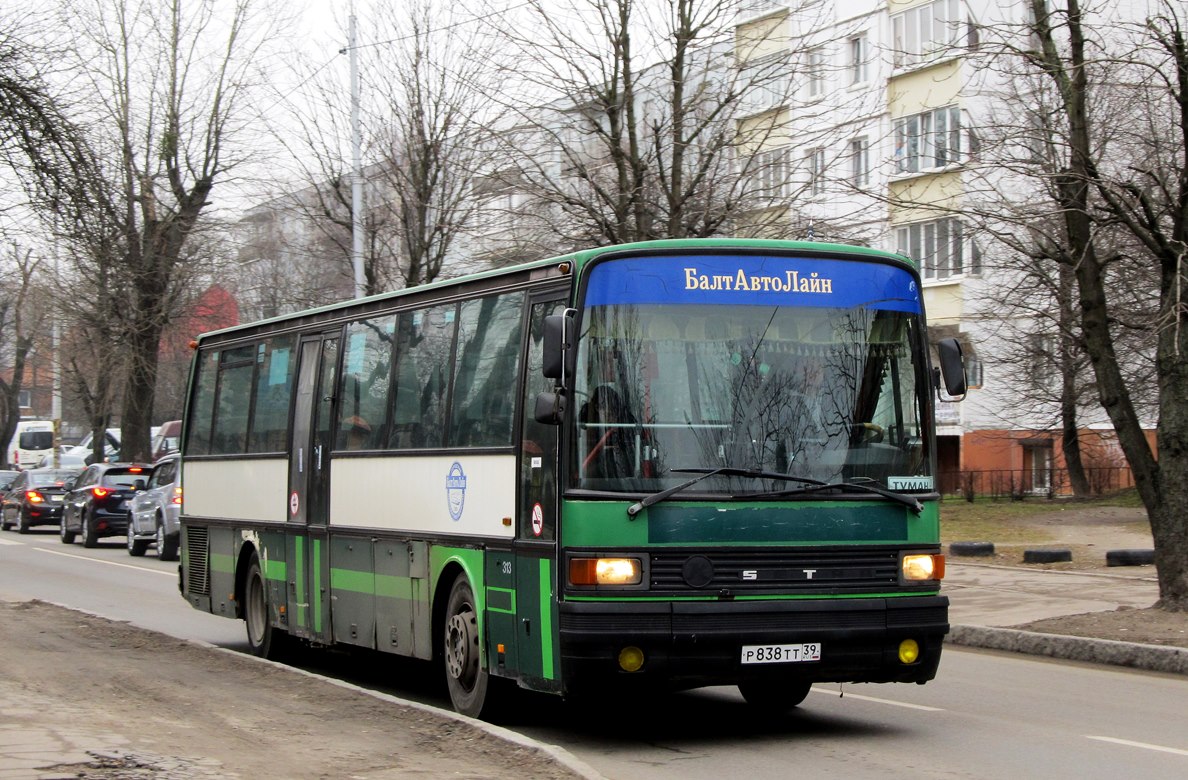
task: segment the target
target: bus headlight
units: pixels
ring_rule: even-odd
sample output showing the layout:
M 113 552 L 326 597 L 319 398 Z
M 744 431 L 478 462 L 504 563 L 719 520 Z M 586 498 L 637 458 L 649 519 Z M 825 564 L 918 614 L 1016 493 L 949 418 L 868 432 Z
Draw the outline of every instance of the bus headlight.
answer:
M 940 580 L 944 578 L 945 569 L 944 554 L 907 554 L 903 556 L 901 569 L 903 580 L 910 581 Z
M 581 586 L 622 586 L 637 585 L 642 582 L 642 567 L 640 561 L 634 558 L 571 558 L 569 564 L 569 580 L 572 585 Z

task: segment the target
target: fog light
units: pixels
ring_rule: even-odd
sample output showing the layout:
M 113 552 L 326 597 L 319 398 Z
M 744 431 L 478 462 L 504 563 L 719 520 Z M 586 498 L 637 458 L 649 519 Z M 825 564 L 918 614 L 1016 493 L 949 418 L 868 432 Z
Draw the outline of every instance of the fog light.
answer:
M 644 653 L 640 648 L 632 646 L 621 649 L 618 657 L 618 661 L 622 670 L 629 672 L 635 672 L 642 668 L 644 661 Z
M 905 639 L 900 644 L 898 650 L 898 657 L 901 663 L 906 664 L 911 664 L 916 662 L 919 658 L 919 644 L 913 639 Z

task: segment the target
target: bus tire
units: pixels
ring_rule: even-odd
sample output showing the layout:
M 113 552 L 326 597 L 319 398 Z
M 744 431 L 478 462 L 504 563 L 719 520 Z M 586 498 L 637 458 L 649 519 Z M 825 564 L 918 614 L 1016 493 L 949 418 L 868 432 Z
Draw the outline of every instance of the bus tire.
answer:
M 471 586 L 465 574 L 460 572 L 452 585 L 446 607 L 443 643 L 443 661 L 447 685 L 452 703 L 456 711 L 467 716 L 477 718 L 490 713 L 491 698 L 489 692 L 490 676 L 481 666 L 481 644 L 477 622 L 477 607 Z
M 276 661 L 282 656 L 287 634 L 271 624 L 267 585 L 261 569 L 258 556 L 253 552 L 244 583 L 243 612 L 250 651 L 256 656 Z
M 756 680 L 738 683 L 739 690 L 748 705 L 765 715 L 783 715 L 795 708 L 805 700 L 812 686 L 811 681 L 795 680 L 783 681 Z

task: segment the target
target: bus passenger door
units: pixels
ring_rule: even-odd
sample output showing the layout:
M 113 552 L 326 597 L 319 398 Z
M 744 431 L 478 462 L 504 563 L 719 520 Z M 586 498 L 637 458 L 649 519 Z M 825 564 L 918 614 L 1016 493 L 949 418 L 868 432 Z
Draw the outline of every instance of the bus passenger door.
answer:
M 558 426 L 538 423 L 533 415 L 537 393 L 553 389 L 553 381 L 542 375 L 543 320 L 545 316 L 563 311 L 565 303 L 554 295 L 538 296 L 531 301 L 522 403 L 515 554 L 516 606 L 516 659 L 521 676 L 534 679 L 540 686 L 560 685 L 556 664 L 556 596 L 558 569 L 557 545 L 558 479 Z
M 330 462 L 333 428 L 333 393 L 336 386 L 339 339 L 335 332 L 302 339 L 290 452 L 287 550 L 288 629 L 291 634 L 317 641 L 329 641 L 331 632 L 329 616 L 329 554 L 328 523 Z

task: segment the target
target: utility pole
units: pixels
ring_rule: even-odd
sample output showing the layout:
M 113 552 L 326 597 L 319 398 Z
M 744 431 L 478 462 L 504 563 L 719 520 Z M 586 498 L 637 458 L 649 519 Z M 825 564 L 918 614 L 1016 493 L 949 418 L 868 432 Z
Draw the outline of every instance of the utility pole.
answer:
M 352 186 L 352 265 L 354 273 L 354 293 L 356 298 L 362 298 L 366 291 L 363 268 L 363 176 L 361 150 L 360 109 L 360 93 L 358 64 L 357 25 L 353 1 L 350 8 L 349 29 L 349 44 L 351 91 L 351 116 L 353 167 Z
M 60 318 L 56 305 L 52 310 L 52 352 L 51 369 L 52 375 L 51 416 L 53 424 L 52 463 L 54 468 L 60 467 L 62 415 L 62 374 L 60 352 Z M 54 265 L 54 279 L 60 279 L 59 259 L 60 253 L 57 218 L 55 214 L 53 222 L 52 249 Z

